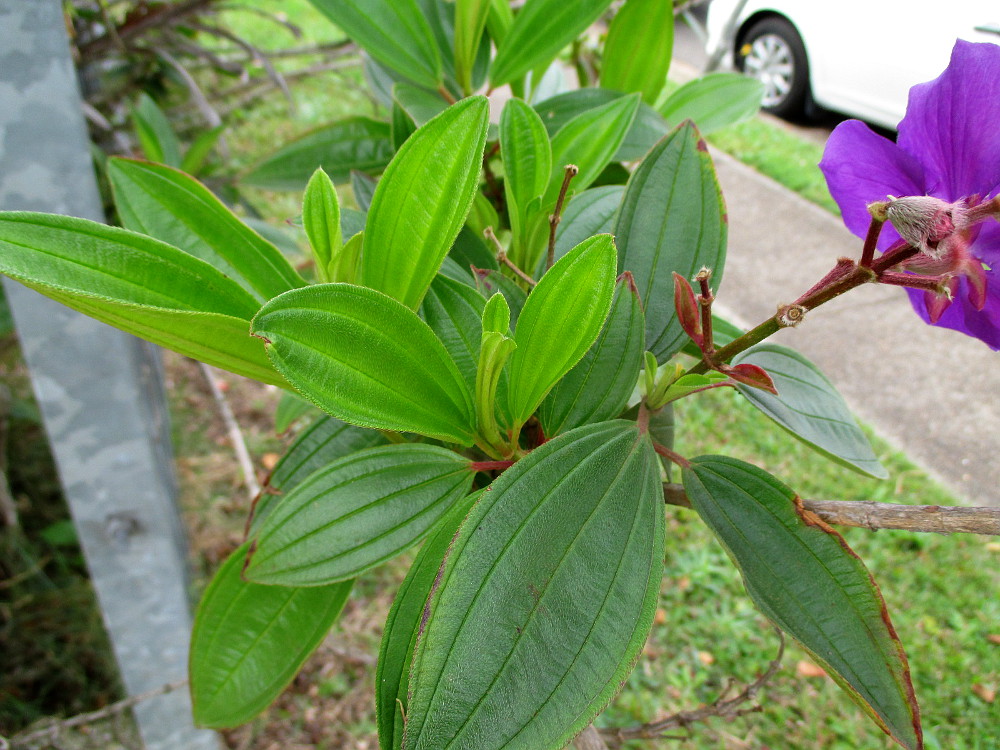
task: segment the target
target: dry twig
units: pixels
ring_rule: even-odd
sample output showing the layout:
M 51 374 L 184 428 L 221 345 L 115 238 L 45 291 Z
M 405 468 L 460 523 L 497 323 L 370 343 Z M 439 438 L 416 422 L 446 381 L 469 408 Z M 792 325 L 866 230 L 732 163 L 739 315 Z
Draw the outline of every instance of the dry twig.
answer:
M 261 491 L 242 432 L 229 404 L 216 382 L 217 374 L 213 367 L 199 361 L 199 366 L 215 400 L 222 418 L 224 422 L 238 462 L 241 468 L 248 493 L 252 502 L 257 498 Z

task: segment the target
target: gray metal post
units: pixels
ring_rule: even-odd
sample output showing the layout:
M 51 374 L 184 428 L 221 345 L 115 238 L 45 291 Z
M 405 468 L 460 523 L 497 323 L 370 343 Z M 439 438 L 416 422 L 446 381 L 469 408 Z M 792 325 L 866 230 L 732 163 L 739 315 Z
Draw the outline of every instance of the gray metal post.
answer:
M 147 344 L 75 313 L 5 278 L 6 289 L 65 492 L 127 691 L 134 695 L 185 677 L 190 625 L 184 534 L 177 510 L 166 418 L 156 353 Z M 69 54 L 60 0 L 0 0 L 0 209 L 37 210 L 103 220 L 73 66 Z M 193 728 L 188 691 L 179 690 L 142 702 L 134 710 L 145 745 L 150 750 L 219 748 L 216 734 Z

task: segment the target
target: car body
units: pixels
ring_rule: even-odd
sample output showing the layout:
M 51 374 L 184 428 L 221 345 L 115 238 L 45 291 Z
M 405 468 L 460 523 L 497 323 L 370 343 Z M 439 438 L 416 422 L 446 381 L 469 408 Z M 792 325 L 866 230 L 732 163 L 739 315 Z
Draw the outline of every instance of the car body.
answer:
M 918 3 L 911 0 L 840 0 L 832 3 L 809 0 L 711 0 L 706 23 L 708 53 L 726 64 L 764 81 L 766 89 L 764 108 L 785 117 L 806 114 L 816 105 L 894 129 L 904 114 L 910 86 L 937 77 L 947 64 L 955 39 L 1000 43 L 1000 0 L 954 0 L 946 4 Z

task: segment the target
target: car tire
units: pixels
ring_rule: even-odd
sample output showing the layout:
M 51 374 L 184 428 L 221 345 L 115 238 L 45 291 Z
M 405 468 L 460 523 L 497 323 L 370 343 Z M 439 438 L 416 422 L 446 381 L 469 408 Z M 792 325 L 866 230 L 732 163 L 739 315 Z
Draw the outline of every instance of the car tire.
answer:
M 779 116 L 789 118 L 801 117 L 806 113 L 811 101 L 808 58 L 800 36 L 792 24 L 782 18 L 772 17 L 758 21 L 747 29 L 735 54 L 736 67 L 745 74 L 761 81 L 765 87 L 762 109 Z

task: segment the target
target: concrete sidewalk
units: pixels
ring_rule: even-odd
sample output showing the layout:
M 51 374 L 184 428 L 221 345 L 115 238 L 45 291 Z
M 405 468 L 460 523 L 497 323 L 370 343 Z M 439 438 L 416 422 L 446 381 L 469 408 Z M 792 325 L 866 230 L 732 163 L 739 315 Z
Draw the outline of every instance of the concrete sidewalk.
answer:
M 1000 356 L 980 342 L 955 331 L 927 326 L 913 311 L 903 289 L 868 284 L 810 313 L 798 328 L 781 330 L 772 340 L 790 346 L 813 360 L 836 385 L 858 416 L 917 463 L 925 467 L 960 498 L 974 504 L 1000 506 L 1000 418 Z M 777 304 L 790 302 L 821 278 L 840 256 L 859 258 L 861 243 L 833 216 L 723 153 L 712 152 L 727 204 L 730 222 L 728 259 L 718 296 L 719 312 L 748 327 L 773 314 Z

